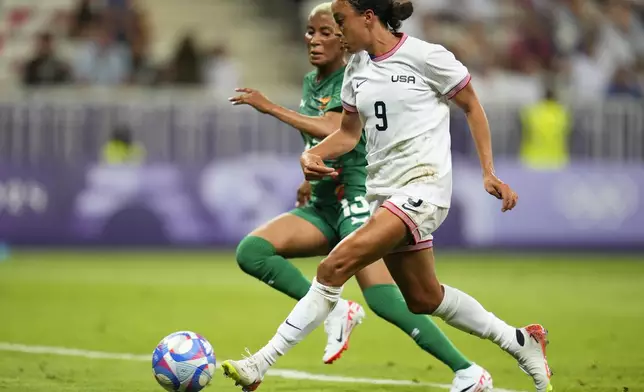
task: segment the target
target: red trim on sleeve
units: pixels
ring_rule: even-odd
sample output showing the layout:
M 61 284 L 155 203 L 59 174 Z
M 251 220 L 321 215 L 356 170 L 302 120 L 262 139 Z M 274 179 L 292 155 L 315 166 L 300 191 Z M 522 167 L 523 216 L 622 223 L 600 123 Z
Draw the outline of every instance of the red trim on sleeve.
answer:
M 447 99 L 451 99 L 455 96 L 469 84 L 471 80 L 471 76 L 469 73 L 464 79 L 449 92 L 445 95 Z
M 343 101 L 342 104 L 343 108 L 348 112 L 357 113 L 358 111 L 356 107 L 347 103 Z

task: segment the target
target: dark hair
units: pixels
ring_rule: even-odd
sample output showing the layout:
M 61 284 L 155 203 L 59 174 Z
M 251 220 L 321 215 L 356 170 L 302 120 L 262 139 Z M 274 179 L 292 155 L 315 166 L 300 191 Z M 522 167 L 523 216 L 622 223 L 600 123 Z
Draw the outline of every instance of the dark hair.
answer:
M 402 25 L 402 21 L 406 20 L 413 14 L 414 8 L 411 0 L 347 0 L 355 10 L 361 13 L 371 9 L 384 25 L 389 27 L 392 31 L 396 32 Z

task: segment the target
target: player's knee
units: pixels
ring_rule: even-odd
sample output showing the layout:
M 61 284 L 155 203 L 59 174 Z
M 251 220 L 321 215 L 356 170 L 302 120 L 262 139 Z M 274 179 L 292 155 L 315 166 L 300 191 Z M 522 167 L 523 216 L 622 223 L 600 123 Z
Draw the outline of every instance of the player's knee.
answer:
M 350 273 L 352 261 L 350 253 L 340 251 L 342 252 L 333 252 L 326 258 L 323 261 L 318 267 L 317 274 L 317 280 L 323 284 L 334 287 L 340 287 L 351 277 L 351 273 Z
M 265 260 L 275 254 L 275 248 L 271 243 L 260 237 L 252 236 L 246 236 L 239 244 L 236 251 L 236 260 L 241 269 L 248 274 L 255 276 L 261 267 Z
M 320 263 L 317 270 L 317 280 L 322 284 L 333 287 L 341 287 L 346 281 L 344 271 L 346 268 L 346 264 L 343 259 L 334 258 L 329 256 Z
M 353 276 L 363 263 L 366 254 L 356 243 L 343 243 L 342 245 L 335 248 L 323 261 L 318 267 L 317 276 L 319 282 L 334 287 L 340 287 Z

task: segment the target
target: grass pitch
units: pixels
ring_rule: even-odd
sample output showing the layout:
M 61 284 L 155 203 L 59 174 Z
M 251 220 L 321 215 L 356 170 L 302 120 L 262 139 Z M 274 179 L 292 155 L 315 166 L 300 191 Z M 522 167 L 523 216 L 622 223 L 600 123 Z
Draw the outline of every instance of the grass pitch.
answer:
M 245 347 L 255 350 L 267 342 L 295 302 L 240 272 L 231 254 L 210 252 L 81 252 L 18 251 L 0 265 L 0 342 L 122 353 L 150 354 L 160 339 L 177 330 L 193 330 L 206 336 L 214 347 L 218 359 L 239 358 Z M 437 254 L 440 279 L 475 296 L 492 312 L 516 326 L 539 321 L 550 330 L 549 360 L 555 372 L 554 391 L 644 391 L 644 343 L 640 336 L 644 323 L 644 256 L 521 254 Z M 331 375 L 412 380 L 449 384 L 452 378 L 451 371 L 415 346 L 412 340 L 397 329 L 369 312 L 364 324 L 355 329 L 350 350 L 333 366 L 324 365 L 321 359 L 326 337 L 321 328 L 279 361 L 277 368 Z M 96 359 L 0 351 L 0 391 L 162 391 L 153 378 L 150 363 L 142 361 Z M 497 387 L 525 391 L 534 391 L 530 379 L 517 368 L 515 361 L 490 343 L 440 324 L 462 352 L 491 371 Z M 445 391 L 430 387 L 345 384 L 267 377 L 260 390 L 265 392 L 282 391 Z M 237 391 L 218 371 L 208 391 Z M 345 297 L 364 302 L 356 284 L 352 281 L 345 290 Z M 296 262 L 311 277 L 315 271 L 315 259 Z

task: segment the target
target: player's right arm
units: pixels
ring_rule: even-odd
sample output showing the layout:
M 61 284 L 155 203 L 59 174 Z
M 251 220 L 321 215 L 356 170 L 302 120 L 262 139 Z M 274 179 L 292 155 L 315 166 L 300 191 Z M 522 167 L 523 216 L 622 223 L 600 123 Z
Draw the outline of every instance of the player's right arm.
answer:
M 334 159 L 352 151 L 359 142 L 362 134 L 362 123 L 358 113 L 349 111 L 345 109 L 342 116 L 341 127 L 316 146 L 304 152 L 301 157 L 301 164 L 306 180 L 312 180 L 319 179 L 327 176 L 336 177 L 338 174 L 336 170 L 325 165 L 323 160 Z
M 271 115 L 281 121 L 317 139 L 324 139 L 340 127 L 342 114 L 334 111 L 326 111 L 323 116 L 307 116 L 278 105 L 274 103 L 267 98 L 259 91 L 247 88 L 240 88 L 235 90 L 241 94 L 239 96 L 228 99 L 235 105 L 248 104 L 263 113 Z

